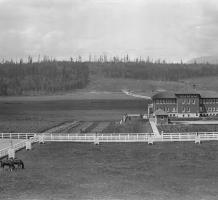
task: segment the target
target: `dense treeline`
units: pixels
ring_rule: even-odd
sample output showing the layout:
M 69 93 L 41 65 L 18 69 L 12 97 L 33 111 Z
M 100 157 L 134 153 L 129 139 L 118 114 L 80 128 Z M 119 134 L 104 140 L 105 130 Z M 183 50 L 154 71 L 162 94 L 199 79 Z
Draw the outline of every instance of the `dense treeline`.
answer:
M 75 89 L 84 88 L 88 83 L 90 74 L 98 74 L 96 75 L 112 78 L 126 78 L 150 80 L 173 81 L 194 77 L 213 76 L 218 76 L 218 65 L 206 64 L 185 64 L 181 62 L 176 64 L 163 62 L 140 61 L 140 59 L 133 62 L 127 58 L 121 61 L 118 58 L 108 62 L 107 59 L 96 61 L 82 62 L 81 59 L 75 61 L 72 59 L 69 61 L 58 61 L 46 59 L 36 62 L 32 62 L 31 56 L 26 64 L 21 59 L 19 63 L 14 63 L 13 61 L 0 63 L 0 95 L 12 95 L 39 94 L 45 94 L 54 93 L 60 91 L 66 92 Z
M 34 93 L 53 93 L 59 91 L 68 91 L 73 89 L 82 88 L 86 86 L 88 82 L 89 76 L 89 70 L 87 64 L 79 62 L 67 62 L 63 61 L 59 62 L 55 61 L 54 62 L 22 63 L 16 64 L 12 62 L 7 62 L 0 65 L 0 95 L 18 95 Z
M 178 64 L 156 63 L 136 62 L 109 62 L 105 63 L 95 63 L 90 66 L 91 73 L 99 73 L 105 77 L 120 78 L 130 78 L 137 79 L 154 80 L 171 81 L 175 81 L 186 78 L 218 75 L 218 65 L 204 64 Z

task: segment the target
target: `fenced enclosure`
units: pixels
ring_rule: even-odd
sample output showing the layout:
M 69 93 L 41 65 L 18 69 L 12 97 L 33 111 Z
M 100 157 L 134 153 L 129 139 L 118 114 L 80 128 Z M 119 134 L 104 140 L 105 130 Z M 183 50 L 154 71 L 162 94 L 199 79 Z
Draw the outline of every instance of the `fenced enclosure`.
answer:
M 146 133 L 134 134 L 136 133 L 128 134 L 110 134 L 112 133 L 104 134 L 89 133 L 87 134 L 65 134 L 59 133 L 61 134 L 43 133 L 42 134 L 36 133 L 0 133 L 0 139 L 22 139 L 22 141 L 18 143 L 13 145 L 13 147 L 10 146 L 6 148 L 0 150 L 0 158 L 7 156 L 9 153 L 9 148 L 13 148 L 15 152 L 23 148 L 27 147 L 27 145 L 37 142 L 89 142 L 97 144 L 102 143 L 122 142 L 126 143 L 131 142 L 147 142 L 148 144 L 152 144 L 155 142 L 179 142 L 192 141 L 196 143 L 200 143 L 202 141 L 218 141 L 218 132 L 193 132 L 191 133 L 163 133 L 158 137 L 151 133 Z
M 102 134 L 94 133 L 89 133 L 83 134 L 79 133 L 75 134 L 55 133 L 56 134 L 50 133 L 0 133 L 0 139 L 30 139 L 35 138 L 40 139 L 44 141 L 59 141 L 82 142 L 92 142 L 98 139 L 100 143 L 101 142 L 147 142 L 151 140 L 153 140 L 153 142 L 162 142 L 167 141 L 165 142 L 188 141 L 194 141 L 197 139 L 196 138 L 201 140 L 202 141 L 218 140 L 218 132 L 190 132 L 188 133 L 163 133 L 159 136 L 156 136 L 152 133 L 124 133 L 120 134 L 116 133 L 106 133 Z
M 28 142 L 32 143 L 31 144 L 36 142 L 38 141 L 38 137 L 29 137 L 29 139 L 25 140 L 20 140 L 22 141 L 15 144 L 11 147 L 12 146 L 9 146 L 3 149 L 0 149 L 0 158 L 7 156 L 10 148 L 13 148 L 15 152 L 26 147 L 27 143 Z M 16 133 L 15 135 L 12 133 L 11 133 L 8 135 L 6 133 L 5 134 L 3 134 L 2 133 L 3 137 L 1 138 L 0 139 L 8 139 L 10 137 L 11 137 L 10 139 L 14 139 L 14 137 L 18 137 L 16 139 L 19 137 L 20 139 L 23 135 L 22 133 L 20 136 L 20 133 Z M 7 135 L 5 138 L 4 136 L 6 136 L 4 135 L 6 134 Z

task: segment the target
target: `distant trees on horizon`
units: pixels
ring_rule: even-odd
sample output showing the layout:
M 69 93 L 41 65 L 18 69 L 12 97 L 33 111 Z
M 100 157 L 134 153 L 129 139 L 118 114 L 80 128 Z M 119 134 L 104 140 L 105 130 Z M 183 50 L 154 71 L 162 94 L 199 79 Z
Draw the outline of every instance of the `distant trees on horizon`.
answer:
M 60 61 L 33 63 L 31 58 L 28 63 L 19 62 L 19 65 L 12 62 L 7 62 L 0 65 L 0 95 L 22 95 L 34 93 L 35 94 L 39 93 L 44 93 L 48 94 L 60 91 L 69 91 L 75 89 L 82 88 L 86 86 L 89 80 L 89 67 L 84 63 Z
M 86 87 L 89 81 L 90 75 L 95 75 L 96 77 L 121 78 L 166 81 L 177 81 L 183 79 L 195 77 L 214 76 L 218 76 L 218 65 L 210 64 L 199 64 L 195 63 L 191 64 L 186 64 L 181 61 L 180 63 L 168 63 L 159 59 L 153 62 L 148 56 L 146 60 L 139 58 L 134 61 L 130 61 L 128 54 L 121 59 L 115 56 L 112 60 L 105 56 L 101 57 L 96 61 L 92 61 L 91 56 L 89 61 L 83 61 L 81 56 L 76 59 L 71 57 L 68 61 L 56 61 L 56 59 L 46 56 L 39 58 L 35 63 L 30 55 L 25 63 L 22 58 L 21 60 L 14 62 L 13 60 L 7 61 L 3 60 L 0 64 L 0 95 L 14 95 L 37 94 L 52 94 L 60 91 L 65 92 Z

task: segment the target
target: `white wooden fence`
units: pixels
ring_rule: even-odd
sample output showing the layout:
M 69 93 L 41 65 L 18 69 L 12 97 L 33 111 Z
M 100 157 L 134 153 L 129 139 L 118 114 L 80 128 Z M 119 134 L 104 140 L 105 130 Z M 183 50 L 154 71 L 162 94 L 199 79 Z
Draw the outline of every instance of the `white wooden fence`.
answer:
M 38 134 L 32 133 L 0 133 L 0 139 L 28 139 L 32 137 L 34 137 Z
M 13 146 L 13 150 L 14 148 L 15 152 L 21 149 L 26 147 L 27 143 L 26 145 L 27 140 L 22 140 L 22 141 L 14 145 Z M 8 152 L 11 147 L 6 147 L 8 148 L 1 149 L 0 152 L 0 158 L 1 158 L 8 155 Z M 33 143 L 37 142 L 38 141 L 38 137 L 36 136 L 34 137 L 29 137 L 28 141 L 32 144 Z M 11 136 L 11 139 L 14 139 L 13 133 L 9 135 Z M 22 135 L 20 136 L 15 135 L 18 137 L 22 137 Z M 8 137 L 4 138 L 2 139 L 8 139 Z
M 218 141 L 218 132 L 193 132 L 191 133 L 164 133 L 157 137 L 153 134 L 147 133 L 142 133 L 134 134 L 136 133 L 128 134 L 92 134 L 94 133 L 86 134 L 59 134 L 45 133 L 41 134 L 33 133 L 0 133 L 0 139 L 26 139 L 21 142 L 14 145 L 13 147 L 15 151 L 19 150 L 26 147 L 28 140 L 31 144 L 37 142 L 93 142 L 96 144 L 103 142 L 141 142 L 146 142 L 152 144 L 155 142 L 173 142 L 192 141 L 196 143 L 200 143 L 202 141 Z M 9 147 L 0 150 L 0 158 L 8 155 L 8 150 L 11 148 Z
M 65 134 L 61 133 L 59 134 L 45 133 L 41 134 L 37 133 L 0 133 L 0 139 L 23 139 L 34 138 L 41 141 L 57 141 L 62 142 L 60 141 L 66 142 L 64 141 L 75 142 L 92 142 L 96 140 L 96 139 L 100 142 L 148 142 L 152 140 L 154 142 L 165 142 L 188 141 L 196 141 L 196 139 L 201 141 L 205 141 L 218 140 L 218 132 L 191 132 L 187 133 L 164 133 L 157 137 L 152 133 L 131 133 L 113 134 L 109 133 L 99 134 L 92 133 L 82 134 Z

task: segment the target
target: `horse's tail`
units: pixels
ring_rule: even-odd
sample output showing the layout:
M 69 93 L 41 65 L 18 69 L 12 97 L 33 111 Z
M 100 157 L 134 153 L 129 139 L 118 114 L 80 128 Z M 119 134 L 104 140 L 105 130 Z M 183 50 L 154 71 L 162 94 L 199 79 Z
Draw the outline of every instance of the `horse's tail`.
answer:
M 21 160 L 21 164 L 23 170 L 24 168 L 24 164 Z

